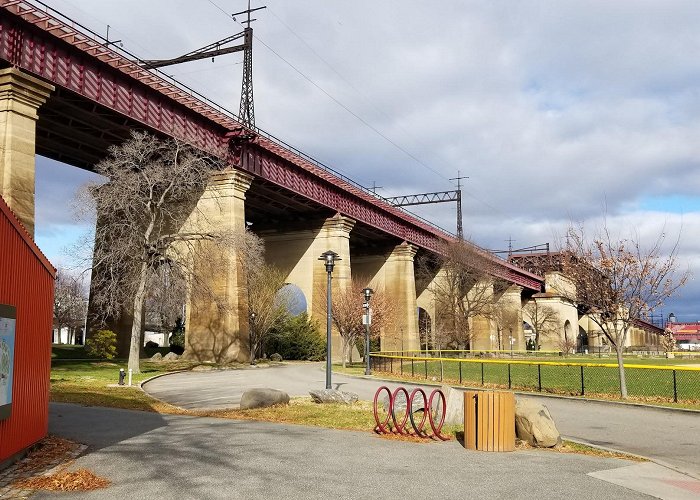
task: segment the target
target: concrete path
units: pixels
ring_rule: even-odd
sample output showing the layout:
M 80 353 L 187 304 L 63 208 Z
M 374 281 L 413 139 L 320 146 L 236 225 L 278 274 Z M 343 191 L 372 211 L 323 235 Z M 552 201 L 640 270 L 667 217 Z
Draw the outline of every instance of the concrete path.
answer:
M 600 498 L 635 499 L 651 497 L 622 486 L 595 478 L 588 474 L 619 471 L 631 464 L 625 461 L 547 451 L 520 451 L 513 453 L 483 453 L 466 451 L 456 442 L 418 444 L 383 439 L 368 432 L 339 431 L 294 425 L 161 415 L 153 413 L 88 407 L 56 403 L 50 405 L 50 432 L 88 444 L 88 453 L 77 460 L 72 468 L 85 467 L 113 482 L 109 488 L 87 493 L 37 494 L 35 498 L 104 499 L 127 498 L 131 500 L 159 498 L 197 499 L 252 499 L 287 498 L 291 499 L 422 498 L 470 498 L 579 499 Z M 681 499 L 686 492 L 683 488 L 664 484 L 650 492 L 656 497 Z
M 700 413 L 687 412 L 569 399 L 528 396 L 543 402 L 549 408 L 561 433 L 566 437 L 649 457 L 659 462 L 700 479 Z M 243 392 L 252 387 L 270 387 L 286 391 L 292 396 L 305 396 L 310 388 L 324 388 L 325 374 L 321 364 L 289 364 L 282 366 L 230 371 L 198 372 L 184 372 L 160 377 L 144 385 L 144 390 L 155 397 L 181 407 L 190 409 L 231 407 L 237 405 Z M 371 400 L 380 384 L 393 388 L 399 384 L 333 374 L 333 387 L 358 393 L 361 399 Z

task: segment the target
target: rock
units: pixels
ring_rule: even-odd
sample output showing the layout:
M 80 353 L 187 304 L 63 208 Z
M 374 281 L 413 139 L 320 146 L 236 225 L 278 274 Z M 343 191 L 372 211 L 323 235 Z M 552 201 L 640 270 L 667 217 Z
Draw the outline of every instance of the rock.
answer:
M 289 395 L 285 392 L 274 389 L 266 388 L 258 388 L 254 389 L 251 389 L 243 393 L 240 404 L 240 409 L 245 409 L 262 408 L 289 403 Z
M 394 401 L 394 410 L 397 418 L 403 415 L 405 412 L 407 404 L 407 401 L 402 393 L 400 393 L 396 401 Z M 413 413 L 424 410 L 424 405 L 422 397 L 416 397 L 413 403 L 412 408 Z M 387 407 L 388 409 L 389 400 L 388 396 L 384 396 L 381 403 L 382 407 L 386 412 Z
M 158 362 L 162 361 L 163 357 L 161 354 L 161 353 L 158 352 L 151 357 L 150 360 L 154 362 Z
M 333 389 L 324 389 L 322 390 L 317 390 L 309 391 L 310 396 L 315 403 L 334 403 L 351 404 L 359 400 L 359 396 L 354 393 L 341 391 Z
M 441 388 L 446 398 L 446 405 L 445 424 L 451 424 L 463 426 L 464 422 L 464 391 L 447 386 Z
M 180 356 L 173 352 L 169 352 L 162 358 L 164 362 L 165 361 L 173 361 L 178 360 Z
M 547 407 L 540 403 L 527 399 L 520 398 L 516 399 L 515 412 L 516 437 L 527 442 L 531 445 L 537 447 L 549 448 L 561 445 L 561 437 Z
M 278 353 L 273 353 L 270 357 L 270 359 L 271 361 L 280 362 L 283 360 L 282 356 Z

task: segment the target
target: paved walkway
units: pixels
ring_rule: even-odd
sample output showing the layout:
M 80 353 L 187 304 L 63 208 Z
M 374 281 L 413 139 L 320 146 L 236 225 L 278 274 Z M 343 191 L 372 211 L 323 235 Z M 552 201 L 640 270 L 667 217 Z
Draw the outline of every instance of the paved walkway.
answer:
M 56 403 L 50 405 L 50 432 L 88 444 L 88 452 L 76 461 L 74 468 L 85 467 L 113 482 L 109 488 L 85 493 L 37 494 L 36 498 L 103 499 L 127 498 L 131 500 L 161 498 L 196 499 L 237 499 L 302 498 L 306 499 L 407 498 L 465 498 L 584 499 L 594 498 L 643 499 L 652 497 L 621 484 L 639 474 L 629 462 L 574 454 L 561 454 L 549 451 L 520 451 L 513 453 L 483 453 L 464 450 L 457 442 L 419 444 L 386 440 L 367 432 L 339 431 L 295 425 L 163 415 L 135 411 L 85 407 Z M 658 497 L 676 499 L 696 498 L 683 484 L 683 476 L 651 463 L 664 482 L 657 481 L 647 493 Z M 602 481 L 591 474 L 611 475 Z M 675 485 L 667 481 L 682 481 Z
M 580 400 L 527 396 L 541 401 L 548 406 L 563 436 L 645 456 L 700 479 L 700 414 L 694 413 Z M 243 391 L 256 387 L 270 387 L 286 391 L 292 396 L 308 395 L 308 389 L 325 387 L 325 374 L 321 364 L 288 364 L 288 365 L 241 370 L 204 372 L 183 372 L 158 378 L 144 385 L 144 390 L 155 397 L 184 408 L 220 408 L 238 405 Z M 333 374 L 333 387 L 358 393 L 361 399 L 372 400 L 377 387 L 385 383 L 376 380 Z M 385 384 L 393 388 L 398 384 Z

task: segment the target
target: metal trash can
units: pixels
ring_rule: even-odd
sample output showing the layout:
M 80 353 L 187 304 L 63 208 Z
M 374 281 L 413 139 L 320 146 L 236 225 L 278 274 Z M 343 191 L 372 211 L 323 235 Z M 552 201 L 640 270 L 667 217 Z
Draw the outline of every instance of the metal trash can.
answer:
M 464 409 L 465 413 L 464 424 L 464 442 L 467 449 L 483 451 L 515 451 L 515 398 L 513 392 L 499 391 L 465 391 L 464 396 Z

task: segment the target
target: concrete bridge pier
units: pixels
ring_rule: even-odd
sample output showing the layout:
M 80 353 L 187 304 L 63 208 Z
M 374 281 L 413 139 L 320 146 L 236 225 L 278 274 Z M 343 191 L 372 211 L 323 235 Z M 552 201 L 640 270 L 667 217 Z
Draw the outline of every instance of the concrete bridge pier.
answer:
M 353 274 L 365 277 L 371 287 L 382 291 L 391 302 L 392 308 L 390 320 L 381 331 L 381 350 L 390 351 L 415 350 L 419 348 L 418 311 L 414 264 L 417 248 L 413 245 L 403 242 L 388 251 L 385 255 L 373 256 L 365 256 L 355 259 L 353 266 Z
M 524 350 L 526 348 L 523 327 L 522 302 L 522 294 L 523 288 L 516 285 L 511 285 L 497 299 L 495 303 L 496 311 L 493 324 L 495 335 L 500 335 L 501 339 L 502 349 Z M 513 339 L 511 347 L 511 338 Z
M 34 236 L 35 208 L 35 162 L 36 122 L 38 118 L 38 110 L 46 101 L 54 90 L 54 86 L 46 83 L 16 68 L 0 69 L 0 193 L 30 234 Z
M 248 332 L 248 307 L 244 265 L 234 248 L 223 248 L 219 245 L 205 241 L 196 243 L 200 246 L 196 255 L 187 257 L 197 259 L 193 262 L 197 281 L 206 284 L 206 293 L 202 292 L 200 286 L 192 285 L 187 301 L 185 322 L 186 328 L 185 357 L 205 361 L 228 362 L 233 361 L 244 362 L 250 360 Z M 200 198 L 194 211 L 181 230 L 186 231 L 193 226 L 199 231 L 206 231 L 208 227 L 220 230 L 241 231 L 245 230 L 245 194 L 253 179 L 249 174 L 236 170 L 229 170 L 215 175 Z
M 332 292 L 337 294 L 340 290 L 344 290 L 351 285 L 350 234 L 356 222 L 352 219 L 337 214 L 315 224 L 315 228 L 284 232 L 274 231 L 257 233 L 265 240 L 266 253 L 265 257 L 268 264 L 275 265 L 288 273 L 287 282 L 298 286 L 304 294 L 307 304 L 307 313 L 318 322 L 321 332 L 325 335 L 326 321 L 326 305 L 327 275 L 323 262 L 318 260 L 319 256 L 327 250 L 335 251 L 343 259 L 336 262 L 332 277 Z M 332 333 L 332 356 L 334 360 L 340 360 L 342 352 L 341 338 L 334 327 Z

